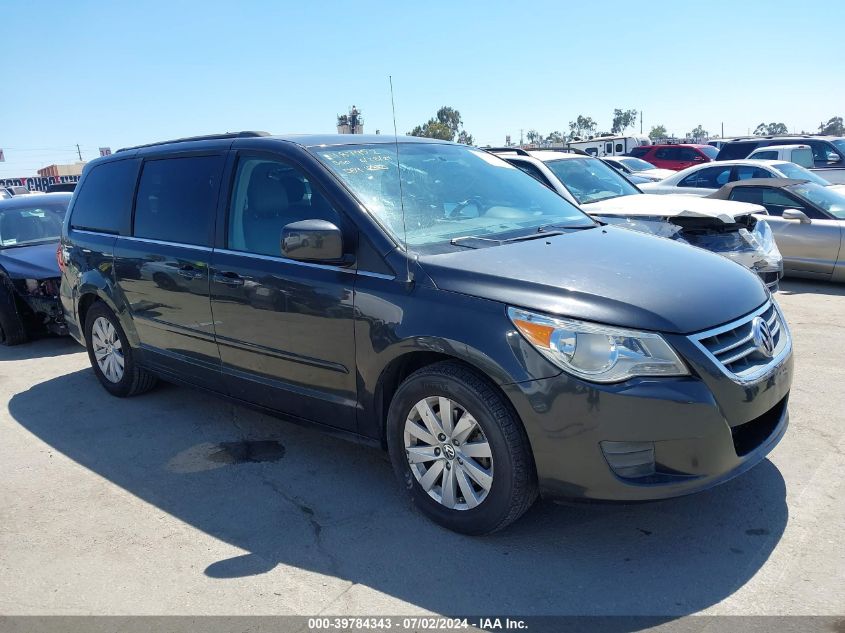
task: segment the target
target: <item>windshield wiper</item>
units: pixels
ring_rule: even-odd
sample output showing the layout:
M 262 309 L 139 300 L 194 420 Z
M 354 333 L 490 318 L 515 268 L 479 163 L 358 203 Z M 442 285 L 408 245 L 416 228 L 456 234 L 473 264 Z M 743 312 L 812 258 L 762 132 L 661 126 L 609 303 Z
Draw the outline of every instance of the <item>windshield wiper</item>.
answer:
M 541 233 L 538 229 L 538 232 L 516 237 L 505 239 L 494 239 L 476 236 L 466 236 L 453 239 L 449 242 L 453 245 L 471 248 L 480 248 L 536 239 L 538 239 L 565 234 L 565 231 L 561 230 L 550 231 L 544 230 Z M 583 228 L 581 227 L 572 227 L 575 228 Z
M 573 230 L 579 230 L 595 228 L 597 224 L 603 224 L 599 221 L 592 218 L 595 224 L 583 225 L 571 225 L 552 223 L 538 227 L 537 233 L 542 233 L 549 234 L 549 229 L 570 231 Z

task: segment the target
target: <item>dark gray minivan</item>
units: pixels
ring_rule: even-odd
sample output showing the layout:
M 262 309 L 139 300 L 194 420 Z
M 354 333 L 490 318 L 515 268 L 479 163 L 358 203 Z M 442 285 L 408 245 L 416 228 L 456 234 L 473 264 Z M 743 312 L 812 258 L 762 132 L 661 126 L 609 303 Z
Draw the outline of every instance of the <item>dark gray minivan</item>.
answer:
M 740 265 L 695 247 L 597 223 L 529 176 L 494 155 L 466 146 L 424 139 L 358 135 L 285 137 L 241 133 L 180 140 L 126 149 L 88 164 L 71 203 L 60 247 L 61 297 L 69 330 L 87 348 L 94 372 L 110 394 L 127 397 L 150 389 L 158 377 L 200 388 L 293 421 L 308 423 L 387 449 L 399 478 L 424 514 L 452 529 L 474 535 L 498 530 L 518 518 L 538 496 L 629 501 L 666 498 L 705 489 L 743 472 L 764 458 L 786 431 L 793 348 L 782 312 L 758 278 Z

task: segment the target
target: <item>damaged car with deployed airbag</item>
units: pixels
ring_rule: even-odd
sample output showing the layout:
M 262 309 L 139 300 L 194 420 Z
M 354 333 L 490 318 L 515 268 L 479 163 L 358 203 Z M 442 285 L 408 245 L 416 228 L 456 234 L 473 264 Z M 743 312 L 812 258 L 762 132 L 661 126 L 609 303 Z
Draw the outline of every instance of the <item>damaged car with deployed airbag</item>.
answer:
M 67 193 L 19 196 L 0 202 L 0 344 L 14 345 L 26 342 L 32 334 L 47 332 L 62 335 L 67 332 L 59 300 L 60 274 L 57 258 L 57 248 L 66 211 L 72 196 Z
M 772 292 L 776 291 L 783 272 L 783 261 L 768 223 L 758 216 L 768 214 L 761 205 L 707 199 L 679 194 L 656 195 L 644 193 L 622 175 L 596 158 L 573 153 L 543 150 L 533 151 L 507 148 L 491 151 L 513 165 L 528 173 L 594 218 L 602 222 L 675 240 L 718 253 L 752 270 Z

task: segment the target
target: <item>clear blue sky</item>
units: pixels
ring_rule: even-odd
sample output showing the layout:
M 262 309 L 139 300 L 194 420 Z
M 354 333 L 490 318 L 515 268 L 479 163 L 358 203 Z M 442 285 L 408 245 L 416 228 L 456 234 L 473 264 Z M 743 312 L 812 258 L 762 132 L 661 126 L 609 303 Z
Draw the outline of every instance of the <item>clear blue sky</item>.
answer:
M 79 142 L 85 159 L 95 158 L 98 146 L 117 147 L 187 135 L 247 129 L 287 132 L 334 132 L 335 116 L 354 104 L 364 112 L 366 131 L 393 132 L 387 76 L 393 74 L 399 134 L 430 118 L 442 104 L 457 107 L 477 144 L 502 144 L 507 133 L 518 139 L 520 130 L 564 131 L 577 114 L 592 116 L 607 130 L 614 107 L 643 109 L 645 131 L 657 123 L 680 135 L 700 124 L 709 131 L 742 134 L 762 121 L 786 123 L 791 130 L 815 130 L 821 120 L 845 113 L 844 1 L 747 0 L 542 2 L 357 0 L 353 2 L 211 1 L 74 2 L 3 0 L 4 28 L 0 40 L 4 71 L 0 105 L 0 146 L 6 153 L 0 176 L 27 175 L 46 163 L 71 161 Z

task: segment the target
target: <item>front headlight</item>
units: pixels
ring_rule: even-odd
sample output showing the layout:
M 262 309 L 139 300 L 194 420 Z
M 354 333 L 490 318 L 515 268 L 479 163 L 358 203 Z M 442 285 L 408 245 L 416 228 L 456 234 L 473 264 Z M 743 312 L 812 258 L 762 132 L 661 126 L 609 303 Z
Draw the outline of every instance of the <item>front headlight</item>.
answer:
M 690 374 L 683 362 L 659 334 L 635 331 L 535 313 L 510 306 L 508 314 L 515 327 L 537 350 L 558 367 L 574 375 L 589 381 L 604 383 L 619 382 L 637 376 L 681 376 Z

